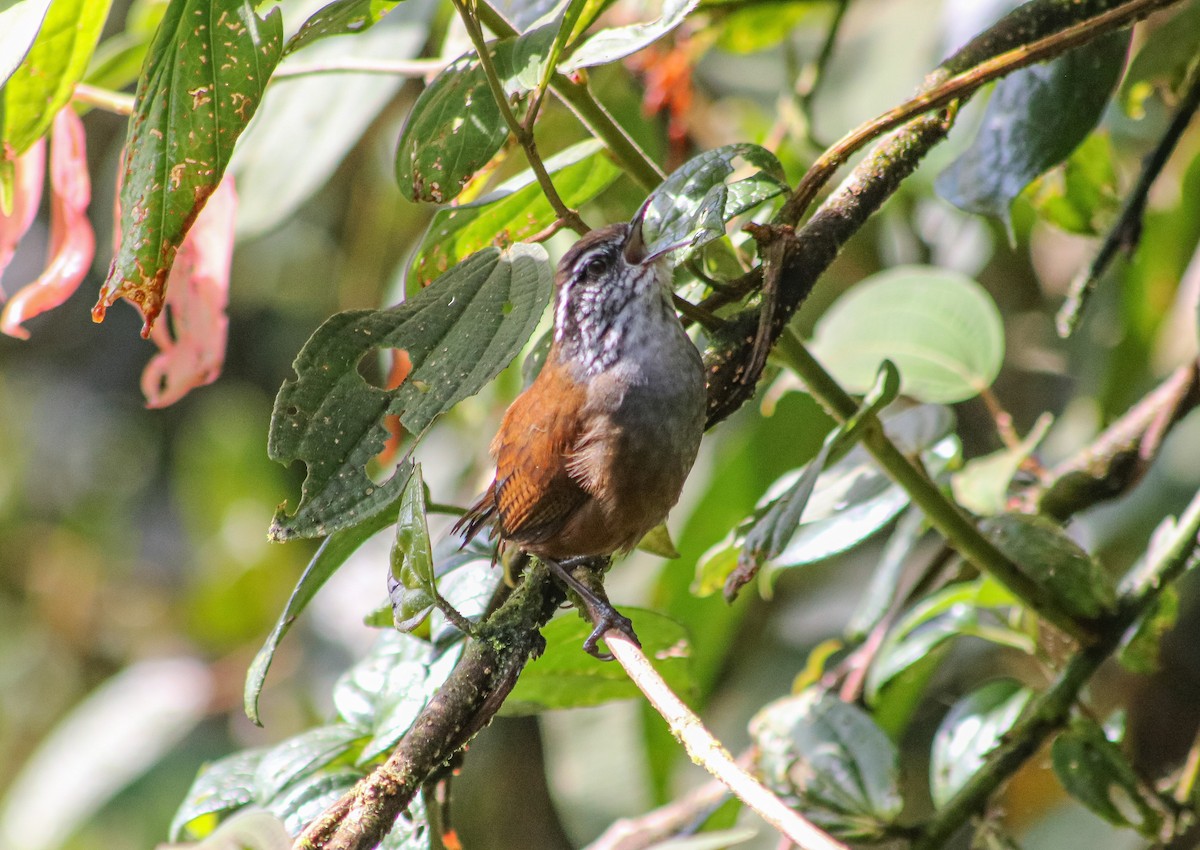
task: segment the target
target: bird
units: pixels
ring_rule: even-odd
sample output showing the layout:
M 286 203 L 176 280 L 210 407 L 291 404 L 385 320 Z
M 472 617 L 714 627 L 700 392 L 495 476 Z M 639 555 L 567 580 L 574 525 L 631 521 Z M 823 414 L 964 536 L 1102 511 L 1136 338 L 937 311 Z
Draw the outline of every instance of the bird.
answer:
M 648 251 L 643 232 L 644 206 L 630 223 L 619 222 L 586 233 L 560 259 L 555 279 L 553 338 L 543 366 L 534 381 L 511 403 L 489 448 L 497 469 L 492 483 L 452 529 L 469 541 L 488 526 L 501 543 L 538 558 L 581 599 L 595 627 L 583 649 L 603 659 L 596 643 L 608 628 L 616 627 L 637 641 L 630 622 L 612 607 L 598 584 L 586 585 L 572 574 L 581 564 L 606 563 L 611 555 L 632 550 L 646 533 L 660 524 L 677 501 L 697 455 L 707 418 L 705 374 L 701 356 L 676 315 L 672 297 L 670 255 L 679 243 Z

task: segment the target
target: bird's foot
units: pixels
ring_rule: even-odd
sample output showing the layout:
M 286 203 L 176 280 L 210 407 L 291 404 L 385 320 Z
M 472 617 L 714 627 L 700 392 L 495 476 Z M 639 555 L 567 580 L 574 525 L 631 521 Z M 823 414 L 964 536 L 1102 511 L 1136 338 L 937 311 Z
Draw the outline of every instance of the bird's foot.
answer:
M 595 627 L 583 644 L 584 651 L 600 660 L 607 661 L 613 660 L 613 654 L 599 651 L 598 643 L 609 629 L 616 629 L 640 647 L 640 642 L 629 619 L 623 615 L 611 604 L 604 589 L 602 579 L 603 573 L 608 564 L 607 559 L 583 558 L 572 558 L 561 562 L 548 559 L 543 559 L 552 573 L 562 581 L 579 599 L 587 618 Z

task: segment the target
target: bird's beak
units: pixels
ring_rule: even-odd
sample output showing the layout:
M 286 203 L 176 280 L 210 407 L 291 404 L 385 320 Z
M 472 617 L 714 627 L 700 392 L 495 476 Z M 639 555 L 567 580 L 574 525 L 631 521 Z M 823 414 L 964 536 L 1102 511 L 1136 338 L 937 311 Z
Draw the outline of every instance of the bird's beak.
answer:
M 657 247 L 653 253 L 648 253 L 643 234 L 643 221 L 650 204 L 648 197 L 630 223 L 630 230 L 623 249 L 624 259 L 631 265 L 644 265 L 660 258 L 679 248 L 689 245 L 692 240 L 691 236 L 685 239 Z

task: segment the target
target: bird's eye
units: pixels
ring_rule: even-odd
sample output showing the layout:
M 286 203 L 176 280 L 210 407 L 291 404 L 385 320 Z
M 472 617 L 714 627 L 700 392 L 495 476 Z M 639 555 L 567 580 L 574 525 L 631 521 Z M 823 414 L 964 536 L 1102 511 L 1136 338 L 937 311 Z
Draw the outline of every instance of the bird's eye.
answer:
M 588 261 L 585 267 L 585 273 L 590 277 L 594 279 L 602 276 L 608 271 L 609 263 L 607 259 L 603 257 L 594 257 Z

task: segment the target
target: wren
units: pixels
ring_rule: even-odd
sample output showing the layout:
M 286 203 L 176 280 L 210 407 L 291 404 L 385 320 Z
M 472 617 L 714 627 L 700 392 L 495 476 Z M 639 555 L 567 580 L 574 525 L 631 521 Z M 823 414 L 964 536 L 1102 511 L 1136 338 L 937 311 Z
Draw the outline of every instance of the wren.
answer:
M 538 377 L 509 407 L 489 450 L 497 463 L 494 481 L 454 528 L 469 539 L 490 523 L 502 542 L 539 558 L 581 598 L 596 628 L 583 647 L 596 655 L 596 642 L 607 628 L 617 627 L 635 639 L 630 622 L 614 610 L 596 584 L 589 588 L 571 574 L 575 566 L 632 549 L 647 532 L 661 523 L 675 504 L 696 457 L 705 425 L 706 391 L 701 355 L 683 329 L 672 304 L 671 271 L 666 255 L 677 245 L 649 254 L 643 241 L 641 212 L 631 224 L 613 224 L 586 234 L 562 257 L 556 273 L 553 341 Z

